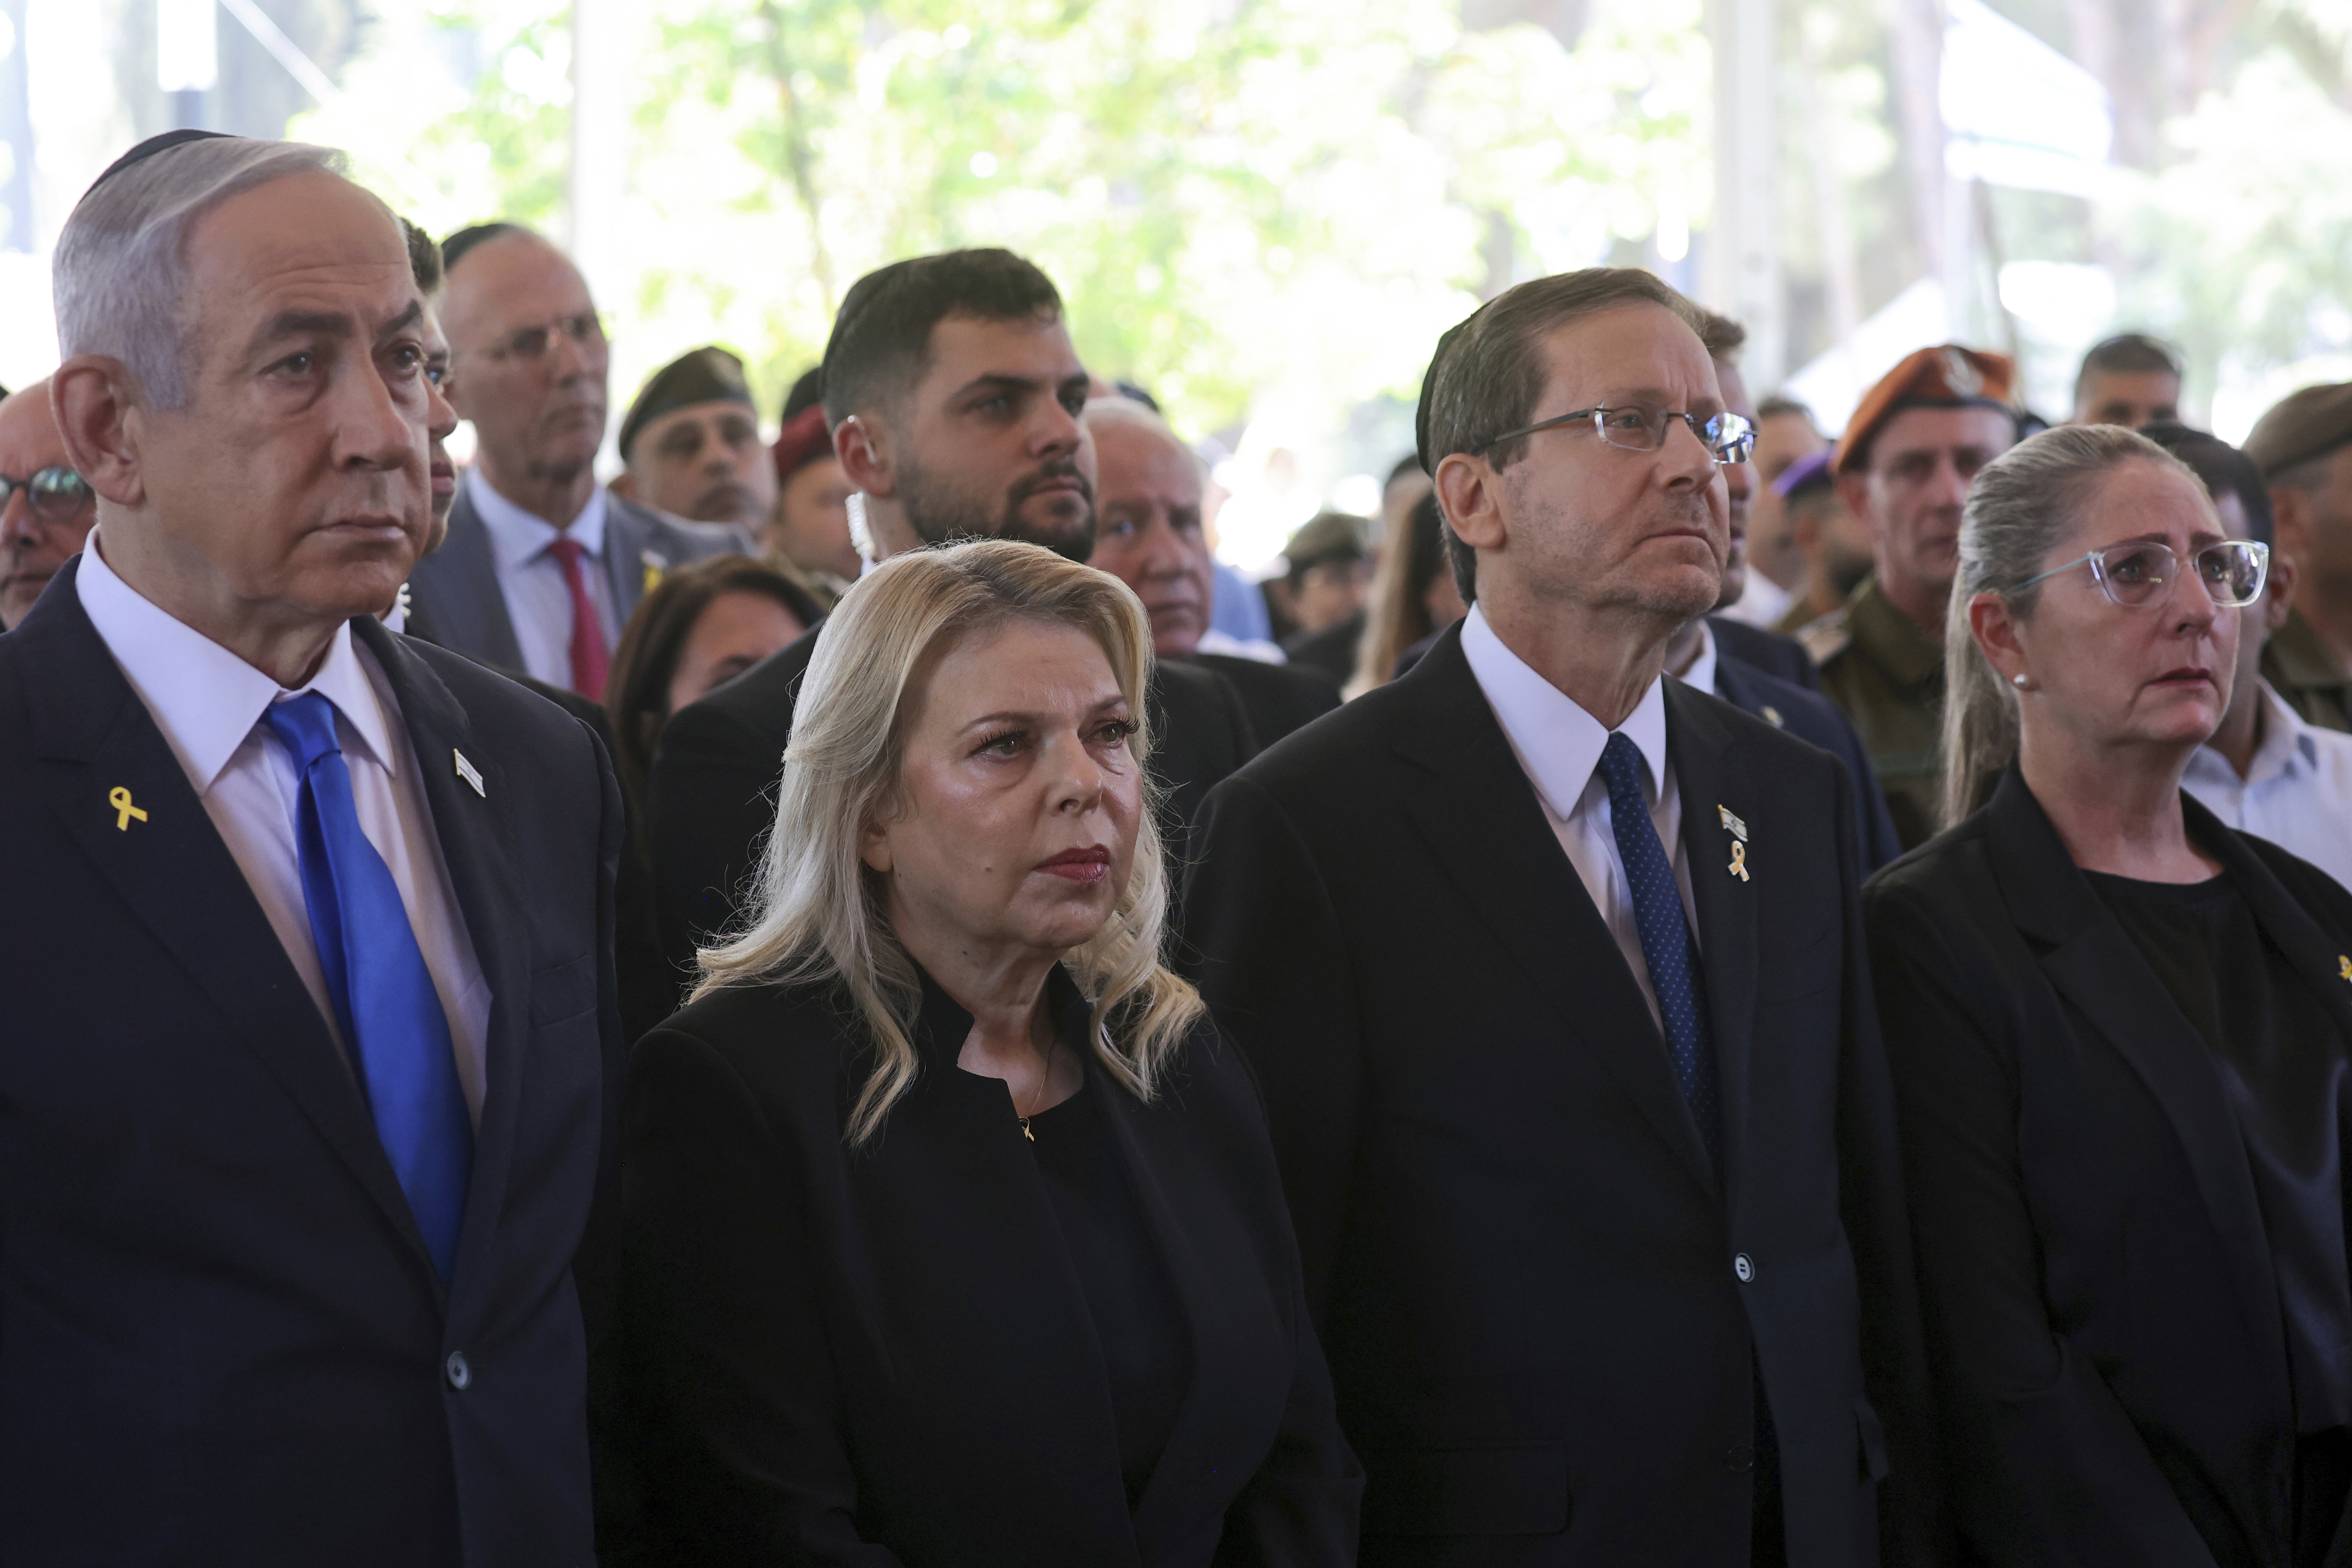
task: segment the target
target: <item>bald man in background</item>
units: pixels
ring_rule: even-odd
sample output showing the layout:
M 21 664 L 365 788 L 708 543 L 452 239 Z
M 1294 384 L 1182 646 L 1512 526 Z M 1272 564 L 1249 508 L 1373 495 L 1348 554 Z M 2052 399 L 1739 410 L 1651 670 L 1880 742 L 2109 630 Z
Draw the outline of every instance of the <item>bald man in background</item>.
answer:
M 96 520 L 94 495 L 86 481 L 74 470 L 51 410 L 49 384 L 46 378 L 0 401 L 0 483 L 5 483 L 5 507 L 0 507 L 0 631 L 20 624 L 56 573 L 80 550 Z
M 611 495 L 597 483 L 593 467 L 608 411 L 609 344 L 586 281 L 572 262 L 543 237 L 515 224 L 490 224 L 460 230 L 443 245 L 446 279 L 437 313 L 452 352 L 445 395 L 477 433 L 476 461 L 458 485 L 443 547 L 418 563 L 409 587 L 422 624 L 456 652 L 599 700 L 621 628 L 643 595 L 668 568 L 713 554 L 749 551 L 751 539 L 734 528 L 680 521 Z

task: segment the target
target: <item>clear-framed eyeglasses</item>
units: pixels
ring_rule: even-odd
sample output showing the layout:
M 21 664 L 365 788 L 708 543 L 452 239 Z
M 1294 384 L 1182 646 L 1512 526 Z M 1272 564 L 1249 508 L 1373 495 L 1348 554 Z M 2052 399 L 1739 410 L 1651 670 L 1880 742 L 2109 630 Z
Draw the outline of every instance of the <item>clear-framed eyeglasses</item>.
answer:
M 2165 542 L 2148 541 L 2129 541 L 2100 549 L 2014 585 L 2013 593 L 2086 563 L 2106 599 L 2119 606 L 2135 609 L 2158 609 L 2169 603 L 2182 575 L 2179 554 Z M 2194 554 L 2197 574 L 2213 605 L 2219 607 L 2238 609 L 2259 600 L 2267 581 L 2271 548 L 2254 541 L 2229 541 L 2203 547 Z
M 1739 415 L 1724 413 L 1703 418 L 1691 413 L 1598 405 L 1549 418 L 1493 437 L 1476 448 L 1482 452 L 1528 435 L 1580 423 L 1589 423 L 1603 442 L 1625 451 L 1654 452 L 1663 447 L 1669 431 L 1677 421 L 1689 428 L 1718 465 L 1747 463 L 1755 445 L 1756 432 L 1752 423 Z

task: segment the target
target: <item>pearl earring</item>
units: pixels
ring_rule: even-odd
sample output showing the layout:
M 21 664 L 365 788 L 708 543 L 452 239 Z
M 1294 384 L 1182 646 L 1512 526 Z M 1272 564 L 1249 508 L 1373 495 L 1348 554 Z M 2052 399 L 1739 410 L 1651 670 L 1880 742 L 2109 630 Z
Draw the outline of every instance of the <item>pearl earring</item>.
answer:
M 2024 673 L 2021 672 L 2011 677 L 2012 685 L 2021 689 L 2028 689 L 2030 684 L 2028 676 Z

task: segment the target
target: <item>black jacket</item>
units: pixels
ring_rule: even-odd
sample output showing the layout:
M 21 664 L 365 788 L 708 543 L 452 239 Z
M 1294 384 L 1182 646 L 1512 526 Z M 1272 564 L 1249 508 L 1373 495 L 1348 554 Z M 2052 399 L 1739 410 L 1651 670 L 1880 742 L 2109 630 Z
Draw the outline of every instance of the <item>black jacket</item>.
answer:
M 617 1109 L 620 1048 L 613 948 L 621 801 L 595 739 L 571 717 L 461 657 L 353 622 L 398 699 L 454 890 L 491 993 L 484 1099 L 457 1263 L 446 1287 L 428 1257 L 351 1068 L 172 750 L 89 623 L 74 586 L 73 563 L 0 652 L 0 1557 L 45 1566 L 590 1563 L 589 1351 L 606 1337 L 614 1146 L 604 1119 Z M 108 798 L 121 789 L 148 814 L 120 827 Z M 452 766 L 454 750 L 482 775 L 478 795 Z
M 1721 696 L 1735 706 L 1829 752 L 1843 763 L 1855 787 L 1860 866 L 1865 877 L 1902 854 L 1900 841 L 1865 748 L 1843 711 L 1816 692 L 1756 668 L 1719 643 L 1716 679 Z
M 1802 645 L 1795 638 L 1725 616 L 1708 616 L 1706 620 L 1720 653 L 1729 654 L 1747 665 L 1785 681 L 1816 692 L 1819 688 L 1819 669 Z
M 1865 892 L 1880 1001 L 1895 1072 L 1929 1331 L 1958 1516 L 1979 1560 L 1998 1564 L 2130 1563 L 2154 1568 L 2284 1563 L 2295 1428 L 2274 1270 L 2243 1144 L 2214 1055 L 2079 869 L 2022 778 L 2012 769 L 1985 809 L 1886 868 Z M 2273 845 L 2233 832 L 2184 795 L 2190 837 L 2223 864 L 2269 940 L 2302 971 L 2345 1030 L 2351 1031 L 2352 893 Z
M 774 824 L 775 796 L 799 686 L 824 628 L 818 627 L 670 718 L 660 737 L 652 771 L 648 833 L 655 872 L 655 904 L 663 951 L 677 968 L 690 969 L 695 947 L 734 920 L 739 890 L 755 864 L 755 850 Z M 1181 832 L 1210 785 L 1234 770 L 1257 749 L 1239 698 L 1228 682 L 1209 671 L 1170 661 L 1156 666 L 1147 702 L 1158 745 L 1150 770 L 1166 793 L 1165 820 L 1171 852 L 1182 856 Z
M 1221 676 L 1230 683 L 1241 700 L 1257 747 L 1268 745 L 1341 705 L 1340 685 L 1322 670 L 1303 665 L 1279 665 L 1234 655 L 1195 654 L 1186 661 Z
M 1343 1423 L 1367 1469 L 1364 1562 L 1374 1564 L 1747 1564 L 1758 1362 L 1780 1438 L 1790 1561 L 1810 1566 L 1878 1562 L 1881 1509 L 1907 1563 L 1932 1549 L 1935 1482 L 1889 1088 L 1871 1002 L 1857 900 L 1851 781 L 1832 759 L 1716 700 L 1669 682 L 1666 709 L 1719 1066 L 1727 1182 L 1712 1169 L 1642 994 L 1475 682 L 1454 628 L 1409 674 L 1271 749 L 1211 794 L 1186 902 L 1194 967 L 1221 1028 L 1248 1056 L 1262 1083 Z M 1749 881 L 1733 878 L 1719 805 L 1745 820 Z
M 1155 1470 L 1130 1514 L 1097 1334 L 1035 1162 L 1003 1084 L 956 1066 L 971 1018 L 929 982 L 916 1037 L 922 1074 L 865 1151 L 844 1146 L 845 1112 L 872 1060 L 831 991 L 760 985 L 698 1000 L 635 1047 L 625 1111 L 624 1310 L 631 1414 L 649 1507 L 640 1561 L 698 1564 L 794 1563 L 1164 1568 L 1216 1563 L 1342 1567 L 1353 1562 L 1360 1476 L 1339 1436 L 1256 1093 L 1243 1065 L 1202 1020 L 1150 1104 L 1116 1087 L 1090 1058 L 1087 1092 L 1099 1100 L 1192 1335 L 1192 1386 Z M 1050 993 L 1064 1039 L 1084 1041 L 1088 1006 L 1060 970 Z

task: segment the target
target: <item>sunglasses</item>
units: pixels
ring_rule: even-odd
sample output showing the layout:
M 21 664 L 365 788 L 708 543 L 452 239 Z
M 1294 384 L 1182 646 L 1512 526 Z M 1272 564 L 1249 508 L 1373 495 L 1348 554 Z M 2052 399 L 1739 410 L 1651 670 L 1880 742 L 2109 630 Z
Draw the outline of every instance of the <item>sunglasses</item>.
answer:
M 60 522 L 69 520 L 92 500 L 92 493 L 87 481 L 71 468 L 54 466 L 40 469 L 25 479 L 0 473 L 0 509 L 4 509 L 13 496 L 21 491 L 33 513 L 47 522 Z

